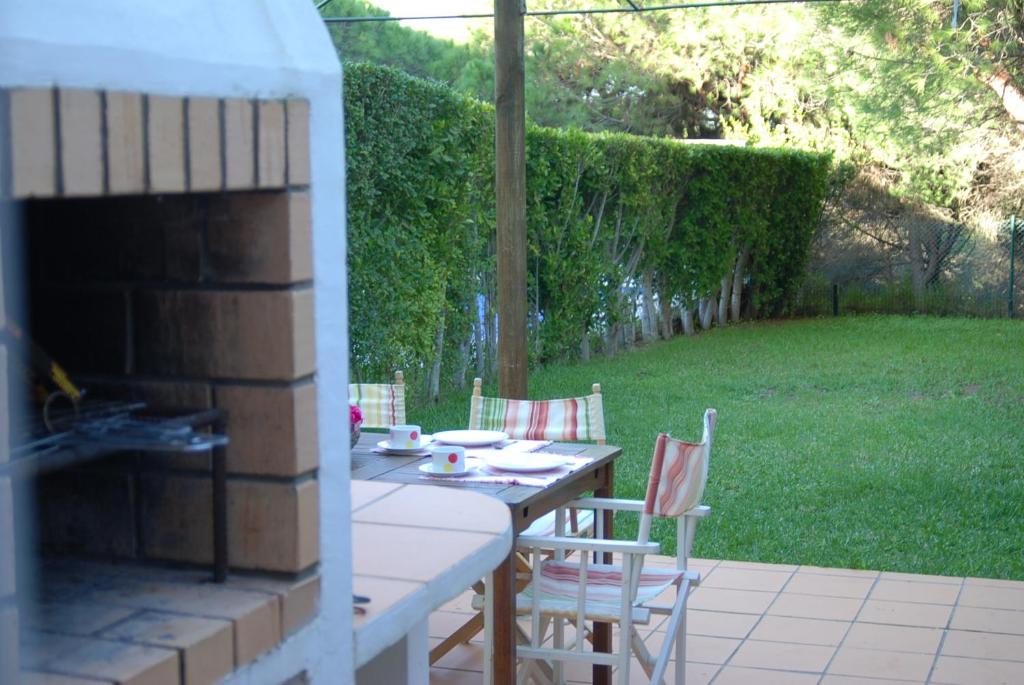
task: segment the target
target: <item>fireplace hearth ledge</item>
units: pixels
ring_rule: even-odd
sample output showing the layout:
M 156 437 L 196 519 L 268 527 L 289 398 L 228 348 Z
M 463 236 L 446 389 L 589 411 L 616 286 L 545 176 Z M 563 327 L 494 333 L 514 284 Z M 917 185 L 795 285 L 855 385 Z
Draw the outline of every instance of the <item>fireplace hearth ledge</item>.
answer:
M 365 614 L 354 618 L 356 683 L 382 683 L 419 682 L 411 674 L 423 673 L 428 667 L 427 621 L 430 613 L 457 596 L 500 564 L 509 554 L 512 543 L 512 524 L 508 507 L 500 500 L 478 493 L 426 485 L 398 485 L 352 480 L 353 555 L 353 592 L 370 598 Z

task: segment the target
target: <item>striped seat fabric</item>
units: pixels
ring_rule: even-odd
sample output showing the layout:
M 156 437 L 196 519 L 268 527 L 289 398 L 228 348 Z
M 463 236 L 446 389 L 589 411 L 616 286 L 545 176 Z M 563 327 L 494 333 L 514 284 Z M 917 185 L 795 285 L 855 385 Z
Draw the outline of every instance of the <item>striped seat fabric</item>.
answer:
M 563 532 L 559 535 L 568 536 L 576 534 L 588 534 L 594 525 L 594 514 L 593 510 L 584 509 L 578 510 L 573 509 L 567 514 Z M 556 534 L 556 517 L 553 511 L 537 519 L 525 530 L 520 534 L 530 536 L 552 536 Z M 570 517 L 576 514 L 575 530 L 573 530 L 573 524 Z
M 716 411 L 710 408 L 704 416 L 704 436 L 700 443 L 688 442 L 672 438 L 664 434 L 659 435 L 650 472 L 644 513 L 660 517 L 679 517 L 699 505 L 708 477 L 709 459 L 716 417 Z
M 571 618 L 576 616 L 580 586 L 580 564 L 550 560 L 542 562 L 538 589 L 533 582 L 520 593 L 517 599 L 517 613 L 530 613 L 535 595 L 539 598 L 542 613 Z M 587 567 L 585 594 L 585 619 L 610 622 L 618 622 L 620 618 L 624 575 L 621 565 L 592 564 Z M 641 569 L 633 606 L 640 606 L 655 599 L 671 586 L 678 583 L 686 572 L 678 569 L 649 567 Z
M 546 400 L 517 400 L 493 397 L 484 397 L 479 394 L 479 379 L 476 379 L 470 409 L 469 428 L 473 430 L 493 430 L 504 431 L 513 439 L 568 441 L 593 441 L 603 443 L 606 438 L 602 397 L 599 384 L 594 384 L 593 394 L 582 397 Z
M 405 396 L 403 373 L 399 370 L 395 375 L 396 384 L 349 384 L 349 402 L 357 405 L 361 409 L 363 416 L 362 428 L 388 428 L 392 426 L 406 423 Z

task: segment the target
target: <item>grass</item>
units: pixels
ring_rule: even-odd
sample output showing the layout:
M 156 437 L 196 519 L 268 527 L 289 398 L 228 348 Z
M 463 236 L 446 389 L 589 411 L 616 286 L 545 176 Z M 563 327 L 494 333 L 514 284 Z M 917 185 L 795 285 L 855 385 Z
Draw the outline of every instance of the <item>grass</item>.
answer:
M 867 316 L 734 325 L 695 336 L 651 345 L 620 357 L 540 370 L 530 375 L 531 398 L 585 394 L 594 380 L 602 384 L 610 443 L 625 448 L 616 470 L 616 497 L 641 498 L 655 436 L 660 431 L 699 440 L 703 408 L 717 407 L 719 417 L 705 501 L 714 511 L 698 532 L 694 556 L 937 574 L 1024 579 L 1024 323 L 1015 321 Z M 469 391 L 430 408 L 411 408 L 410 417 L 429 430 L 465 426 Z M 661 521 L 654 534 L 669 552 L 675 547 L 670 527 Z M 622 520 L 616 537 L 634 535 L 635 521 Z

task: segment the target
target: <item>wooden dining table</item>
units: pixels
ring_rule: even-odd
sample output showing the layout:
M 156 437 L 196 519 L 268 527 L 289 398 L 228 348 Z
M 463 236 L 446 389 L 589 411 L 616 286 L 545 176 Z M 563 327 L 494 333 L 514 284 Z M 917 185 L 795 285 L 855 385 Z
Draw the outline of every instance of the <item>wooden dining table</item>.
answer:
M 595 497 L 613 497 L 614 475 L 614 462 L 622 453 L 621 447 L 576 443 L 555 443 L 543 448 L 543 452 L 590 458 L 590 462 L 545 487 L 457 481 L 423 477 L 418 467 L 430 457 L 385 455 L 374 451 L 378 441 L 385 439 L 386 435 L 364 432 L 351 452 L 351 475 L 353 479 L 471 489 L 500 499 L 509 506 L 515 535 L 519 534 L 538 518 L 588 492 L 593 492 Z M 512 685 L 516 678 L 516 633 L 515 629 L 516 559 L 514 550 L 492 573 L 494 612 L 492 664 L 492 684 Z M 594 628 L 594 650 L 611 652 L 611 625 L 598 623 Z M 593 684 L 608 685 L 611 681 L 611 667 L 594 665 Z M 611 539 L 613 531 L 612 512 L 603 512 L 603 535 Z

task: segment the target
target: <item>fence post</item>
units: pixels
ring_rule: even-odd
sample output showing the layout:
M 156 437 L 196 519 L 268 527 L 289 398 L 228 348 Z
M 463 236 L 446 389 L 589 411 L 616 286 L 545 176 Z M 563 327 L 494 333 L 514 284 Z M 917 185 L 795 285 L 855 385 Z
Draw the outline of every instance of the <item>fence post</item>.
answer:
M 1009 277 L 1008 300 L 1008 318 L 1014 319 L 1014 290 L 1015 260 L 1016 226 L 1015 214 L 1011 215 L 1010 224 L 1011 233 L 1010 238 L 1010 258 Z
M 833 316 L 839 316 L 839 305 L 838 284 L 833 282 L 832 287 L 832 310 Z

